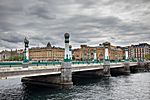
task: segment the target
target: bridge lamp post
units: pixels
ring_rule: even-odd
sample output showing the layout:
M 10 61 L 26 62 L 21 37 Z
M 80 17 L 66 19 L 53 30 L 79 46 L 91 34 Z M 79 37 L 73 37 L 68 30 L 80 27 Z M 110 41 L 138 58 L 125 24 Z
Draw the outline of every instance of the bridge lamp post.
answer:
M 26 37 L 24 40 L 25 47 L 24 52 L 24 57 L 22 65 L 23 68 L 28 68 L 29 62 L 29 42 Z
M 86 59 L 85 53 L 83 51 L 83 61 L 87 60 Z
M 109 49 L 110 43 L 108 42 L 107 42 L 103 43 L 103 44 L 105 48 L 104 62 L 103 68 L 104 76 L 108 77 L 111 76 L 110 73 L 110 67 L 109 54 Z
M 90 51 L 88 51 L 88 61 L 90 64 Z
M 54 66 L 55 64 L 55 55 L 53 51 L 53 61 L 52 62 Z
M 86 53 L 84 51 L 83 58 L 84 59 L 83 62 L 84 64 L 86 60 Z
M 117 61 L 117 55 L 115 55 L 115 61 L 117 64 L 118 59 Z
M 82 48 L 82 55 L 83 53 L 82 57 L 82 61 L 86 60 L 84 58 L 84 48 Z
M 65 33 L 64 38 L 65 36 L 65 51 L 64 62 L 70 62 L 71 61 L 70 57 L 69 46 L 69 33 Z
M 124 74 L 130 74 L 130 67 L 128 55 L 128 48 L 125 48 L 125 56 L 124 69 Z
M 97 61 L 96 50 L 95 48 L 94 53 L 94 61 L 96 64 Z
M 73 46 L 69 45 L 69 51 L 70 59 L 72 62 L 72 47 Z
M 125 48 L 125 61 L 127 62 L 129 60 L 128 57 L 128 48 Z
M 86 61 L 86 53 L 84 53 L 84 61 Z
M 72 88 L 73 84 L 72 79 L 72 74 L 71 59 L 69 49 L 69 37 L 70 37 L 69 33 L 65 33 L 64 35 L 65 39 L 65 49 L 64 62 L 62 62 L 61 69 L 61 88 Z
M 109 61 L 109 57 L 108 46 L 105 46 L 105 61 Z
M 24 40 L 25 47 L 24 52 L 24 60 L 23 61 L 24 63 L 29 62 L 29 42 L 26 37 Z

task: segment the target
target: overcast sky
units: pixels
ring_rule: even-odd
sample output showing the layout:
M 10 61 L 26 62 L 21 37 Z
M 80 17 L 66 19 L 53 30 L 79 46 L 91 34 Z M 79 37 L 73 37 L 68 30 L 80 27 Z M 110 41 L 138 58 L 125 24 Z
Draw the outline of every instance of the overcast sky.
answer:
M 85 44 L 95 46 L 106 41 L 110 42 L 114 45 L 118 45 L 123 46 L 145 42 L 150 43 L 150 0 L 0 0 L 0 50 L 7 49 L 23 48 L 24 46 L 23 41 L 25 36 L 29 39 L 30 43 L 30 47 L 42 46 L 46 46 L 47 42 L 49 42 L 53 45 L 57 46 L 64 47 L 64 33 L 69 32 L 71 36 L 70 41 L 72 46 L 75 48 L 80 46 L 80 44 Z

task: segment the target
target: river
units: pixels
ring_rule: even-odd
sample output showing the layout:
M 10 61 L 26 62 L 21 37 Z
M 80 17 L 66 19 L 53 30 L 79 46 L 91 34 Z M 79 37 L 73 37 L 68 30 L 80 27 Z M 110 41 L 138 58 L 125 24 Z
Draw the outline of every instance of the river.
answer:
M 150 73 L 137 73 L 126 76 L 124 75 L 119 76 L 111 77 L 108 79 L 102 78 L 102 79 L 82 80 L 80 82 L 76 83 L 72 89 L 68 90 L 53 89 L 49 88 L 37 87 L 27 87 L 21 83 L 20 78 L 8 79 L 4 80 L 0 80 L 0 100 L 150 100 Z

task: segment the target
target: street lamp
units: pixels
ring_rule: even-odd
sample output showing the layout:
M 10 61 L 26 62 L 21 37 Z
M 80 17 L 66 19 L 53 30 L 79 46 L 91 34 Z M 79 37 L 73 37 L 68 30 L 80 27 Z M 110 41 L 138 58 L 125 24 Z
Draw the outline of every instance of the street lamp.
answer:
M 88 51 L 88 62 L 90 62 L 90 51 Z

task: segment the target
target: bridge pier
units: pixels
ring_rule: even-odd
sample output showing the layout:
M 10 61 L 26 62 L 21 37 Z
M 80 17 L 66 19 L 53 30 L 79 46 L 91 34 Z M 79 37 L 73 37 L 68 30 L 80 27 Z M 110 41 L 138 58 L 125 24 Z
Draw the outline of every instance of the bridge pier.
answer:
M 105 61 L 103 67 L 103 76 L 108 77 L 110 77 L 111 76 L 110 71 L 110 62 L 109 61 Z
M 146 65 L 148 69 L 149 73 L 150 71 L 150 63 L 147 63 Z
M 73 86 L 72 77 L 72 73 L 71 62 L 63 62 L 61 68 L 61 78 L 60 85 L 61 83 L 61 88 L 72 88 Z
M 26 63 L 23 62 L 22 64 L 22 68 L 28 68 L 29 64 L 28 62 Z
M 124 62 L 124 70 L 123 74 L 129 75 L 130 73 L 130 66 L 129 62 Z
M 150 71 L 150 65 L 149 67 L 150 64 L 145 62 L 138 62 L 138 67 L 137 65 L 139 73 L 141 71 L 147 72 Z

